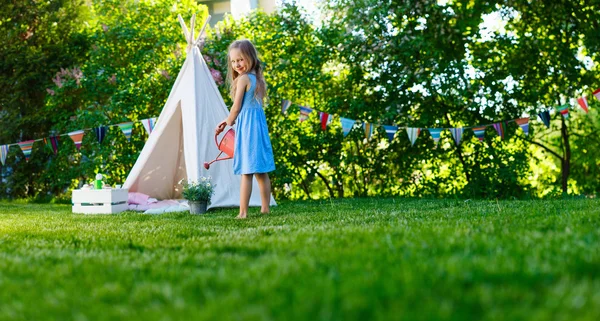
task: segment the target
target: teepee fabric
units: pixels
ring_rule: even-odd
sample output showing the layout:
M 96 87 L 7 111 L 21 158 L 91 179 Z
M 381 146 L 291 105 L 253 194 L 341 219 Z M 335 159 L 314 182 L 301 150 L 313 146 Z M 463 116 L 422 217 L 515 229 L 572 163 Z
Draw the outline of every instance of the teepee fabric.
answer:
M 202 177 L 210 177 L 216 188 L 208 208 L 219 207 L 236 207 L 240 205 L 240 188 L 241 176 L 233 175 L 232 160 L 220 161 L 211 164 L 209 171 L 203 167 L 203 163 L 215 159 L 219 153 L 215 140 L 215 129 L 229 113 L 207 65 L 197 45 L 198 41 L 192 42 L 185 32 L 188 43 L 187 56 L 179 73 L 155 126 L 123 186 L 131 192 L 139 192 L 158 199 L 175 199 L 182 198 L 180 180 L 197 181 Z M 253 185 L 250 206 L 260 206 L 261 201 L 257 182 L 253 179 Z M 274 200 L 271 196 L 271 204 L 276 205 Z

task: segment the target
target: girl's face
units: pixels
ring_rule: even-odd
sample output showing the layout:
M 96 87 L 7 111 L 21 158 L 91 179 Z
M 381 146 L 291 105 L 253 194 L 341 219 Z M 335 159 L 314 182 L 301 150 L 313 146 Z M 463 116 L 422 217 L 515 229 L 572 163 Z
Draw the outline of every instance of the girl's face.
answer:
M 235 48 L 234 48 L 230 50 L 230 56 L 232 68 L 239 74 L 243 74 L 249 71 L 249 63 L 244 57 L 239 49 Z

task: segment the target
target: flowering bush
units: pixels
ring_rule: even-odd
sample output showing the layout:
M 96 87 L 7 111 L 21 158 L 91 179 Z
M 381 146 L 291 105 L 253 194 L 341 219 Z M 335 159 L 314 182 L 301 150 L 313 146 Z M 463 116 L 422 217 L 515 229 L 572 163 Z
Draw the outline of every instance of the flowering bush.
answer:
M 180 181 L 180 183 L 183 187 L 182 196 L 189 201 L 203 201 L 210 202 L 211 196 L 213 195 L 215 186 L 211 183 L 210 178 L 202 177 L 198 182 L 183 180 Z

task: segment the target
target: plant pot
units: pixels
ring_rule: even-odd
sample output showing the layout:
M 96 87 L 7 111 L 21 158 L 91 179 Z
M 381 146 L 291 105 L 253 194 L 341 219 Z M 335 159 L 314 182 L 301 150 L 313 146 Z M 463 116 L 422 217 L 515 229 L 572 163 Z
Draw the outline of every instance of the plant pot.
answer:
M 190 213 L 193 214 L 201 214 L 206 213 L 207 209 L 207 202 L 205 201 L 189 201 L 190 209 Z

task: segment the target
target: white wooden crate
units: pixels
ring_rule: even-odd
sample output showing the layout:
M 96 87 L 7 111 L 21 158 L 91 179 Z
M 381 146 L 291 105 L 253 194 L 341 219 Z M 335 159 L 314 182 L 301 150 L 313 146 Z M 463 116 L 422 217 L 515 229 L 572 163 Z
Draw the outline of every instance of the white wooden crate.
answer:
M 128 209 L 128 189 L 92 189 L 88 190 L 73 190 L 72 195 L 72 213 L 95 214 L 112 214 L 121 212 Z

